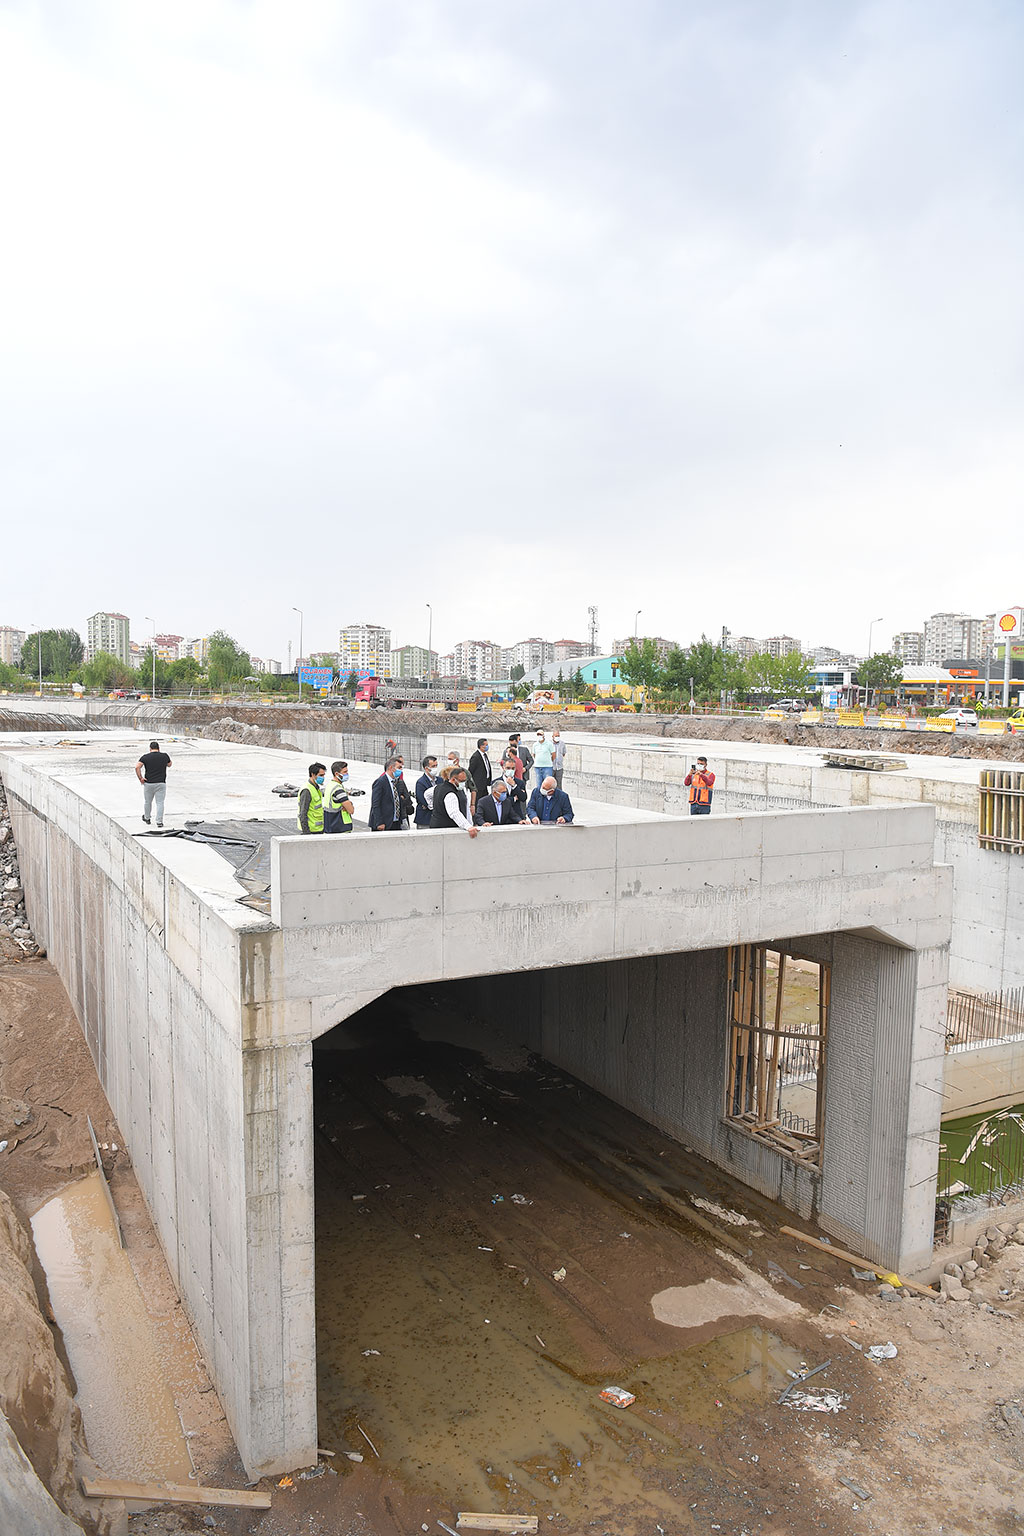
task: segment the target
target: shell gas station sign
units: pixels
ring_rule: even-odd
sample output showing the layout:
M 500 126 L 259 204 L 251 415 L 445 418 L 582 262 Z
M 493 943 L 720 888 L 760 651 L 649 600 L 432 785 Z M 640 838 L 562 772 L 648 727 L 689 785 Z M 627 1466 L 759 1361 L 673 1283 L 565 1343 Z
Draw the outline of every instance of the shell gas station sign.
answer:
M 1005 609 L 997 613 L 995 617 L 995 639 L 1019 639 L 1024 629 L 1022 622 L 1024 618 L 1024 610 L 1018 607 Z

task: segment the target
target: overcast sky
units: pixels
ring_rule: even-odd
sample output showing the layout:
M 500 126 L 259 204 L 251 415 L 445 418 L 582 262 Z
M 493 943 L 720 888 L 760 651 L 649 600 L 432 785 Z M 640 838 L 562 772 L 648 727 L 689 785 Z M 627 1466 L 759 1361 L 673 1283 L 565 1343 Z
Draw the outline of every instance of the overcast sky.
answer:
M 335 647 L 340 623 L 388 623 L 395 643 L 426 642 L 428 601 L 440 650 L 463 638 L 586 637 L 588 603 L 598 604 L 602 646 L 634 628 L 672 638 L 781 632 L 862 652 L 875 617 L 875 648 L 936 609 L 984 612 L 1024 598 L 1022 492 L 1024 252 L 1024 13 L 1017 1 L 606 0 L 305 0 L 300 4 L 195 0 L 0 0 L 0 468 L 4 565 L 0 623 L 83 626 L 97 608 L 127 612 L 138 640 L 157 628 L 194 636 L 222 626 L 258 655 L 284 659 L 304 608 L 306 650 Z

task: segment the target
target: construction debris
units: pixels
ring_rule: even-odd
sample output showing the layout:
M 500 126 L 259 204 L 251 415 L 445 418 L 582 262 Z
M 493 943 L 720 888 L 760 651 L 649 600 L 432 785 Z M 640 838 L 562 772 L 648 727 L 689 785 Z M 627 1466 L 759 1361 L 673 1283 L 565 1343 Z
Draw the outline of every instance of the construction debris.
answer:
M 526 1515 L 508 1515 L 460 1512 L 457 1517 L 457 1530 L 491 1531 L 503 1533 L 507 1536 L 518 1536 L 520 1532 L 525 1536 L 531 1536 L 538 1531 L 538 1517 Z
M 81 1482 L 82 1490 L 89 1498 L 108 1498 L 148 1500 L 159 1503 L 165 1502 L 226 1507 L 241 1507 L 253 1509 L 266 1509 L 272 1507 L 270 1494 L 252 1491 L 218 1488 L 211 1488 L 156 1482 L 140 1482 L 120 1479 L 82 1477 Z M 291 1479 L 282 1479 L 279 1486 L 291 1484 Z

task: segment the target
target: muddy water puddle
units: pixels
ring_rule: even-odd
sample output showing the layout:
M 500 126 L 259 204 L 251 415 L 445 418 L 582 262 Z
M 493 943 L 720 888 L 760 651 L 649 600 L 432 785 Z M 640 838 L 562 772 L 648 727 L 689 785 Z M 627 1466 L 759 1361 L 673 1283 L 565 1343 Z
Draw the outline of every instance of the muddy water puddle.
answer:
M 193 1469 L 173 1399 L 165 1381 L 149 1317 L 127 1254 L 121 1248 L 98 1171 L 76 1182 L 42 1206 L 31 1220 L 35 1247 L 46 1276 L 53 1312 L 61 1331 L 77 1385 L 77 1401 L 82 1412 L 90 1454 L 107 1475 L 138 1480 L 188 1481 Z
M 743 1267 L 721 1252 L 657 1200 L 657 1188 L 673 1178 L 661 1155 L 668 1143 L 631 1116 L 543 1063 L 501 1071 L 485 1055 L 438 1040 L 416 1039 L 407 1014 L 395 1033 L 378 1013 L 373 1034 L 318 1054 L 316 1077 L 317 1161 L 317 1311 L 320 1444 L 374 1458 L 412 1489 L 438 1495 L 462 1508 L 541 1511 L 581 1519 L 627 1510 L 675 1525 L 730 1439 L 732 1459 L 759 1460 L 755 1417 L 801 1365 L 800 1353 L 758 1319 L 762 1303 L 745 1285 Z M 670 1326 L 656 1318 L 651 1299 L 673 1286 L 698 1288 L 711 1278 L 736 1307 L 702 1327 Z M 607 1385 L 635 1393 L 636 1404 L 620 1410 L 598 1396 Z

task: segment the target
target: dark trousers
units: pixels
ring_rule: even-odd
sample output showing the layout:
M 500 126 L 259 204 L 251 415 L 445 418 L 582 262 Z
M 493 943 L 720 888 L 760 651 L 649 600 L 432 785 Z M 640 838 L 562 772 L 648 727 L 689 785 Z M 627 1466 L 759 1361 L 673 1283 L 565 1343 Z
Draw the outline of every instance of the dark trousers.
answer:
M 352 831 L 352 822 L 345 823 L 341 811 L 332 811 L 325 809 L 324 814 L 324 832 L 329 834 L 336 833 L 347 833 Z
M 703 805 L 695 802 L 690 804 L 690 815 L 709 815 L 711 811 L 711 804 Z

